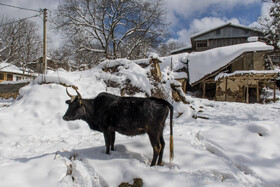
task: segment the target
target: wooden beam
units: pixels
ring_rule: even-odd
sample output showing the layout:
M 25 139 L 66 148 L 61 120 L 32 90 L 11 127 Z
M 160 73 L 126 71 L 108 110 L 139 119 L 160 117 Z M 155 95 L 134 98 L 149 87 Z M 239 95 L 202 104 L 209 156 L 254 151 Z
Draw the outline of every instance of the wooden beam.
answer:
M 226 78 L 225 89 L 225 101 L 227 101 L 227 92 L 228 82 L 228 78 Z
M 268 80 L 278 77 L 278 75 L 276 74 L 274 74 L 272 75 L 255 76 L 253 77 L 241 76 L 236 76 L 226 77 L 229 79 L 233 79 L 231 80 L 238 79 L 249 80 L 247 79 L 252 80 Z
M 206 83 L 207 82 L 203 81 L 203 98 L 205 98 L 206 94 Z

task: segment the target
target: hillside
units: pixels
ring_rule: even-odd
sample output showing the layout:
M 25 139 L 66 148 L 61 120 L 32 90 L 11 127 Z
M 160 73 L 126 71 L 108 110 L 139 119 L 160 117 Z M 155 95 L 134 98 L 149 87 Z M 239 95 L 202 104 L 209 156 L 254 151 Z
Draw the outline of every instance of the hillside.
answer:
M 173 79 L 181 74 L 170 70 L 170 58 L 166 57 L 160 65 L 162 73 L 163 84 L 156 85 L 150 74 L 151 67 L 147 64 L 147 60 L 131 61 L 124 59 L 113 61 L 105 61 L 97 67 L 86 71 L 68 72 L 60 69 L 55 72 L 49 72 L 46 78 L 47 84 L 42 84 L 42 77 L 38 77 L 31 83 L 20 90 L 20 97 L 16 100 L 2 100 L 0 103 L 12 102 L 10 107 L 0 107 L 0 186 L 29 186 L 59 186 L 63 187 L 74 186 L 84 187 L 101 186 L 117 186 L 123 182 L 133 182 L 133 178 L 142 178 L 145 187 L 200 186 L 280 186 L 280 180 L 278 176 L 280 171 L 280 143 L 279 139 L 280 127 L 280 102 L 265 104 L 251 104 L 218 102 L 196 98 L 190 95 L 183 95 L 189 104 L 173 101 L 170 84 L 179 84 Z M 65 102 L 68 98 L 63 85 L 77 86 L 83 98 L 93 98 L 101 92 L 109 92 L 120 96 L 123 88 L 127 90 L 123 94 L 144 97 L 153 95 L 156 86 L 174 106 L 174 139 L 175 157 L 172 163 L 169 163 L 169 125 L 165 126 L 164 135 L 166 146 L 163 160 L 166 164 L 161 167 L 149 167 L 152 157 L 152 149 L 147 135 L 132 137 L 116 134 L 116 150 L 109 155 L 105 155 L 105 150 L 103 134 L 90 130 L 86 123 L 82 121 L 65 122 L 62 118 L 67 109 Z M 185 56 L 177 56 L 173 59 L 172 70 L 181 69 L 179 60 Z M 193 116 L 202 116 L 206 119 L 199 118 L 194 119 Z M 75 94 L 74 90 L 69 89 L 70 93 Z M 280 96 L 279 90 L 276 95 Z

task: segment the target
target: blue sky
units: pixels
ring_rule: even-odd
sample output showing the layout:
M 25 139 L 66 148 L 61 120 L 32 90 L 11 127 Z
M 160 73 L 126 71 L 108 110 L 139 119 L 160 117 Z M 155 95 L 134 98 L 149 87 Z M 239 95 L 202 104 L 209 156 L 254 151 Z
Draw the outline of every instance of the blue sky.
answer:
M 210 29 L 217 26 L 230 22 L 243 25 L 248 26 L 256 25 L 258 18 L 264 16 L 268 10 L 265 5 L 261 0 L 171 0 L 166 0 L 168 9 L 168 18 L 171 23 L 170 28 L 171 33 L 172 31 L 172 36 L 168 41 L 175 41 L 182 42 L 188 46 L 190 42 L 189 40 L 191 35 L 197 32 Z
M 194 33 L 209 29 L 228 22 L 231 22 L 235 24 L 241 24 L 247 26 L 254 24 L 260 16 L 263 16 L 266 10 L 261 0 L 164 0 L 167 6 L 167 19 L 170 24 L 168 29 L 171 33 L 171 37 L 168 41 L 178 41 L 188 45 L 190 36 Z M 34 9 L 46 8 L 53 12 L 57 6 L 59 2 L 58 0 L 0 0 L 1 3 Z M 27 11 L 1 6 L 0 7 L 0 16 L 4 15 L 18 19 L 34 15 L 34 12 Z M 60 41 L 57 35 L 52 30 L 48 29 L 50 39 L 48 42 L 50 46 L 59 46 Z M 38 18 L 33 18 L 32 21 L 35 21 L 38 25 L 40 30 L 42 28 L 42 19 Z
M 230 10 L 225 10 L 220 7 L 215 7 L 214 5 L 210 6 L 209 7 L 208 9 L 200 14 L 193 14 L 190 16 L 186 18 L 181 16 L 175 12 L 176 17 L 177 17 L 182 24 L 178 24 L 173 27 L 174 31 L 179 30 L 185 28 L 189 29 L 190 25 L 191 22 L 195 19 L 201 20 L 202 19 L 207 17 L 210 18 L 210 17 L 215 18 L 220 18 L 225 20 L 229 20 L 233 18 L 235 18 L 240 21 L 238 22 L 243 25 L 247 25 L 247 26 L 256 21 L 257 21 L 260 16 L 260 11 L 262 7 L 262 3 L 256 3 L 249 6 L 244 6 L 238 5 Z

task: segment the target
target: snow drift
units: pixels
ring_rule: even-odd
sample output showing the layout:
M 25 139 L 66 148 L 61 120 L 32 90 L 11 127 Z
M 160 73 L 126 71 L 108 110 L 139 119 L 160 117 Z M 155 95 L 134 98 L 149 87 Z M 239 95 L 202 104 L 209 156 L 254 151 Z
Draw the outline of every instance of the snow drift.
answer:
M 66 122 L 61 119 L 67 108 L 65 102 L 68 98 L 64 87 L 60 83 L 78 86 L 79 91 L 84 98 L 92 98 L 104 91 L 120 95 L 120 87 L 108 87 L 104 81 L 111 79 L 121 82 L 126 79 L 143 91 L 136 94 L 143 98 L 152 86 L 146 76 L 147 69 L 141 67 L 136 63 L 123 59 L 117 62 L 123 65 L 119 67 L 119 72 L 111 74 L 102 70 L 103 66 L 80 72 L 68 72 L 61 70 L 48 73 L 49 80 L 48 84 L 42 84 L 37 80 L 21 89 L 20 98 L 16 100 L 7 108 L 0 108 L 0 174 L 1 186 L 63 186 L 79 186 L 83 187 L 100 186 L 117 186 L 123 182 L 131 182 L 138 177 L 142 179 L 145 187 L 160 186 L 164 187 L 179 186 L 280 186 L 280 180 L 278 176 L 280 171 L 280 143 L 279 139 L 280 127 L 280 102 L 266 105 L 218 102 L 201 99 L 186 95 L 189 105 L 172 102 L 175 108 L 174 121 L 174 138 L 175 158 L 173 163 L 169 165 L 167 152 L 165 152 L 163 160 L 167 163 L 162 167 L 149 167 L 153 153 L 147 135 L 132 137 L 123 136 L 117 133 L 116 140 L 116 150 L 110 155 L 105 155 L 104 139 L 101 133 L 90 130 L 85 122 L 81 121 Z M 161 66 L 166 82 L 165 87 L 168 93 L 168 81 L 174 81 L 170 65 L 170 57 L 165 57 Z M 173 60 L 173 70 L 181 66 L 179 61 L 186 56 L 175 56 Z M 196 112 L 210 119 L 208 120 L 191 118 Z M 164 131 L 165 142 L 169 142 L 169 128 L 167 124 Z M 166 150 L 170 149 L 167 144 Z

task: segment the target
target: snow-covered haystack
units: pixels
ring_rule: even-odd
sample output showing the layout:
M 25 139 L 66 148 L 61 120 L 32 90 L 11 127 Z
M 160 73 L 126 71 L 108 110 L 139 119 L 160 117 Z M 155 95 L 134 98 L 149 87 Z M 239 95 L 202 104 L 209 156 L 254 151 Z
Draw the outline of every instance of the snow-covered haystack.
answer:
M 98 68 L 104 72 L 100 75 L 100 77 L 106 84 L 109 87 L 119 88 L 122 95 L 134 95 L 137 93 L 143 93 L 147 95 L 147 96 L 151 96 L 151 91 L 153 88 L 147 76 L 150 71 L 150 66 L 144 68 L 130 60 L 126 59 L 120 59 L 116 60 L 106 60 L 101 63 L 97 68 Z
M 61 119 L 67 109 L 65 102 L 68 98 L 64 86 L 77 86 L 83 98 L 92 98 L 104 91 L 120 95 L 128 80 L 131 85 L 141 91 L 135 93 L 135 95 L 141 97 L 151 94 L 154 86 L 149 78 L 150 66 L 146 60 L 132 61 L 125 59 L 120 59 L 116 61 L 105 61 L 98 66 L 87 71 L 71 72 L 60 70 L 53 72 L 48 72 L 45 78 L 46 84 L 39 78 L 20 90 L 21 99 L 15 100 L 8 108 L 0 108 L 0 172 L 1 186 L 65 186 L 90 187 L 117 186 L 123 182 L 133 183 L 134 179 L 141 177 L 144 187 L 160 186 L 165 187 L 186 185 L 191 186 L 280 186 L 280 181 L 278 175 L 280 171 L 280 145 L 279 140 L 280 126 L 279 116 L 280 102 L 266 105 L 218 102 L 195 98 L 188 95 L 183 95 L 190 104 L 186 105 L 181 102 L 173 102 L 171 95 L 171 83 L 177 84 L 175 79 L 181 78 L 181 70 L 186 55 L 159 58 L 162 75 L 161 85 L 167 93 L 169 101 L 173 104 L 175 109 L 173 134 L 174 138 L 175 159 L 172 164 L 168 164 L 169 157 L 166 150 L 163 159 L 166 164 L 162 167 L 150 167 L 152 152 L 148 136 L 129 137 L 117 134 L 116 139 L 116 151 L 112 151 L 111 155 L 106 155 L 105 151 L 103 134 L 90 130 L 86 123 L 79 120 L 68 122 Z M 169 149 L 169 127 L 167 124 L 164 131 L 164 138 L 166 142 L 165 150 Z M 196 111 L 209 119 L 192 119 Z M 68 89 L 71 94 L 75 94 L 74 89 Z
M 112 88 L 119 88 L 121 96 L 128 95 L 140 95 L 150 97 L 152 96 L 166 99 L 171 102 L 173 100 L 172 95 L 172 85 L 175 85 L 179 92 L 182 92 L 181 88 L 182 84 L 174 79 L 178 78 L 181 74 L 181 77 L 186 77 L 186 73 L 182 72 L 176 72 L 172 70 L 170 62 L 164 58 L 159 58 L 156 54 L 152 54 L 148 59 L 133 61 L 127 59 L 107 60 L 104 61 L 95 68 L 94 69 L 100 71 L 99 78 L 105 82 L 107 87 Z M 182 64 L 179 59 L 175 59 L 174 64 L 178 66 Z M 185 94 L 181 94 L 182 96 Z

